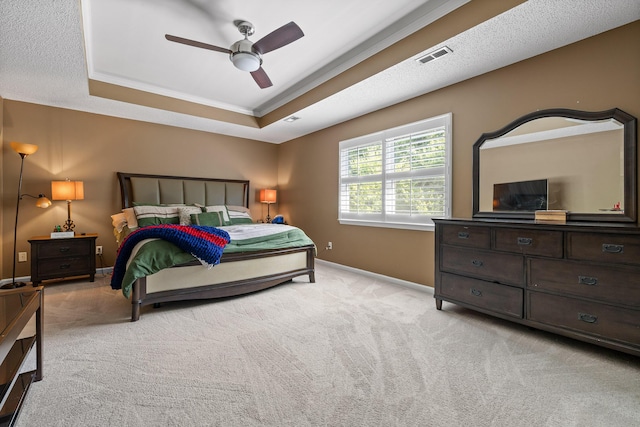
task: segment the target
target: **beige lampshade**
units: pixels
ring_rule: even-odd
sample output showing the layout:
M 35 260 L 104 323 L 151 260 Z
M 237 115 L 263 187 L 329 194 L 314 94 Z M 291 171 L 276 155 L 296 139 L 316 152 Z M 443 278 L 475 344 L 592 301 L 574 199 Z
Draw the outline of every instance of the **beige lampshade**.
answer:
M 83 181 L 51 181 L 52 199 L 55 200 L 84 200 L 84 192 Z
M 262 189 L 259 194 L 260 202 L 269 204 L 276 203 L 277 190 L 271 189 Z
M 37 145 L 18 142 L 13 141 L 15 142 L 10 142 L 10 145 L 12 149 L 21 155 L 25 155 L 24 156 L 32 154 L 36 152 L 38 148 L 38 146 Z

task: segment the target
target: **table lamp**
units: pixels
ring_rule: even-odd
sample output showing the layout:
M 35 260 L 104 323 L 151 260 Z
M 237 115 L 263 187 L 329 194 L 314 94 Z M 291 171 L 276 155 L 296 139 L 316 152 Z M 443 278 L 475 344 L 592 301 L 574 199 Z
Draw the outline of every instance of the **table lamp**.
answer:
M 260 202 L 267 204 L 268 211 L 266 219 L 266 223 L 270 223 L 271 221 L 269 208 L 271 203 L 276 203 L 277 190 L 271 189 L 262 189 L 259 194 Z
M 53 200 L 67 200 L 67 209 L 68 217 L 63 227 L 66 232 L 74 231 L 75 225 L 71 219 L 71 201 L 76 200 L 84 200 L 84 192 L 83 181 L 72 181 L 68 180 L 62 181 L 51 181 L 52 197 Z

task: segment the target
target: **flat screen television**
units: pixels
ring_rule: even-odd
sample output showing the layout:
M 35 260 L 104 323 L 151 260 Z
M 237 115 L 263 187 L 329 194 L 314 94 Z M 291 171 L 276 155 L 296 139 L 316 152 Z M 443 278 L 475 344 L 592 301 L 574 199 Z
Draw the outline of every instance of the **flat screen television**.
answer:
M 494 184 L 493 201 L 493 207 L 494 211 L 527 211 L 546 210 L 548 205 L 548 184 L 547 179 L 534 180 Z

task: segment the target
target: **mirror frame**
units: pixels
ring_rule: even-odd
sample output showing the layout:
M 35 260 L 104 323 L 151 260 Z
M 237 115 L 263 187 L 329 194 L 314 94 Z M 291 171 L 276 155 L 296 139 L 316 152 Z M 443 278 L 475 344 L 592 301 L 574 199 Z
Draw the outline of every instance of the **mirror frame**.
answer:
M 610 214 L 568 212 L 566 221 L 615 222 L 636 223 L 637 198 L 637 119 L 622 110 L 615 108 L 614 109 L 596 112 L 590 112 L 567 109 L 549 109 L 532 112 L 517 119 L 506 126 L 494 132 L 483 133 L 473 146 L 473 218 L 516 219 L 534 219 L 534 212 L 495 212 L 479 211 L 480 165 L 480 148 L 488 140 L 503 136 L 519 126 L 533 120 L 548 117 L 560 117 L 592 121 L 614 119 L 624 125 L 623 145 L 624 157 L 624 215 Z

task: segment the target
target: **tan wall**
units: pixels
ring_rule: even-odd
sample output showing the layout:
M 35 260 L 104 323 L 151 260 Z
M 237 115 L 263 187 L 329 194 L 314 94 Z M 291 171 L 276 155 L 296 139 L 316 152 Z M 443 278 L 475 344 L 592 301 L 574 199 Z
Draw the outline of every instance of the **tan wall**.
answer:
M 279 146 L 279 167 L 280 209 L 290 222 L 305 229 L 319 247 L 319 258 L 365 270 L 432 286 L 434 271 L 434 232 L 413 231 L 341 225 L 337 222 L 338 200 L 338 141 L 347 139 L 449 112 L 453 112 L 453 217 L 470 217 L 472 209 L 472 146 L 482 133 L 497 130 L 520 116 L 539 109 L 564 108 L 598 111 L 617 107 L 635 116 L 640 117 L 640 54 L 640 21 L 574 44 L 367 115 Z M 332 251 L 323 250 L 329 240 L 335 245 Z
M 120 209 L 120 199 L 115 171 L 251 179 L 252 190 L 279 185 L 278 205 L 272 206 L 271 215 L 282 212 L 289 222 L 306 230 L 319 247 L 319 258 L 427 285 L 433 285 L 434 240 L 432 232 L 426 232 L 338 225 L 337 221 L 338 163 L 338 141 L 449 112 L 453 112 L 453 216 L 466 217 L 471 215 L 471 173 L 472 145 L 481 133 L 496 130 L 520 116 L 538 109 L 562 107 L 596 111 L 617 107 L 635 116 L 640 117 L 640 54 L 640 21 L 619 29 L 402 103 L 278 146 L 260 142 L 7 100 L 3 109 L 2 195 L 4 219 L 2 223 L 2 278 L 10 278 L 14 211 L 20 159 L 8 146 L 14 140 L 40 145 L 39 151 L 26 159 L 23 192 L 31 194 L 50 193 L 50 180 L 67 178 L 85 181 L 86 200 L 73 203 L 73 218 L 80 231 L 100 233 L 98 244 L 105 247 L 105 266 L 113 265 L 115 248 L 109 215 Z M 53 225 L 63 223 L 66 217 L 65 202 L 57 202 L 45 212 L 34 207 L 31 199 L 24 199 L 21 206 L 17 251 L 29 251 L 27 240 L 32 235 L 48 234 Z M 252 200 L 253 216 L 266 216 L 262 206 Z M 17 276 L 29 275 L 29 263 L 19 263 Z M 332 252 L 322 250 L 328 241 L 335 243 Z
M 116 176 L 117 171 L 217 178 L 247 179 L 251 181 L 252 214 L 257 217 L 266 215 L 261 204 L 256 202 L 254 191 L 262 187 L 275 187 L 277 180 L 277 146 L 267 143 L 154 124 L 20 102 L 4 100 L 4 128 L 2 174 L 4 180 L 2 209 L 4 216 L 2 239 L 4 252 L 2 278 L 11 278 L 13 230 L 20 158 L 8 145 L 11 140 L 39 145 L 38 151 L 24 160 L 23 193 L 51 195 L 50 180 L 84 180 L 85 200 L 72 202 L 72 216 L 77 232 L 99 232 L 97 244 L 104 246 L 105 267 L 114 264 L 116 247 L 112 232 L 110 215 L 119 211 L 121 202 Z M 35 208 L 34 199 L 24 198 L 20 205 L 17 250 L 29 252 L 28 238 L 35 235 L 48 235 L 55 224 L 63 224 L 66 218 L 66 202 L 58 201 L 46 210 Z M 30 275 L 30 262 L 17 264 L 17 277 Z

